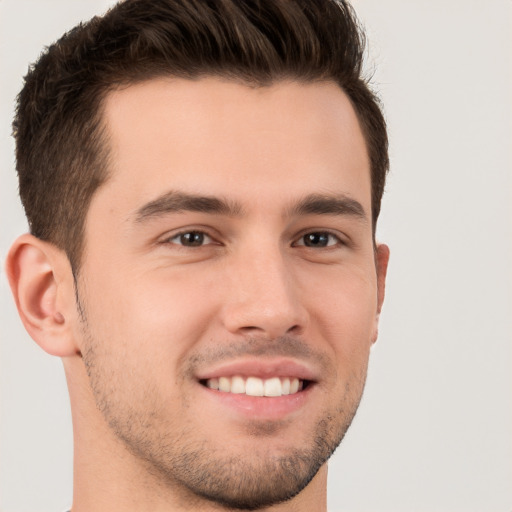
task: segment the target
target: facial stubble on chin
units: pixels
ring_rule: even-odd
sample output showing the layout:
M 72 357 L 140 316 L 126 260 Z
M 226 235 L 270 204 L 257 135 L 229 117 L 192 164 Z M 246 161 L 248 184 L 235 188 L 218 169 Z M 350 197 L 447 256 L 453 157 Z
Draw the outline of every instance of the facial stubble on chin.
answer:
M 180 425 L 176 418 L 165 419 L 157 400 L 158 392 L 150 386 L 145 389 L 145 406 L 118 399 L 126 395 L 125 390 L 116 389 L 117 380 L 100 352 L 102 342 L 94 338 L 89 328 L 86 309 L 81 301 L 80 308 L 85 346 L 82 356 L 96 404 L 114 435 L 141 464 L 157 485 L 171 488 L 188 503 L 206 501 L 234 509 L 255 510 L 290 500 L 305 488 L 341 442 L 355 415 L 362 393 L 366 376 L 366 366 L 356 382 L 347 383 L 336 410 L 326 411 L 305 437 L 311 440 L 307 446 L 292 447 L 279 454 L 264 450 L 265 442 L 277 435 L 285 428 L 282 421 L 247 421 L 241 434 L 257 443 L 255 449 L 246 451 L 243 457 L 229 453 L 229 447 L 217 447 L 205 439 L 195 439 L 192 425 Z M 328 373 L 337 371 L 324 355 L 314 352 L 301 340 L 291 337 L 284 337 L 274 340 L 252 339 L 203 354 L 191 356 L 184 367 L 183 377 L 192 375 L 197 364 L 225 359 L 238 355 L 290 355 L 316 358 Z M 182 405 L 187 409 L 186 399 Z

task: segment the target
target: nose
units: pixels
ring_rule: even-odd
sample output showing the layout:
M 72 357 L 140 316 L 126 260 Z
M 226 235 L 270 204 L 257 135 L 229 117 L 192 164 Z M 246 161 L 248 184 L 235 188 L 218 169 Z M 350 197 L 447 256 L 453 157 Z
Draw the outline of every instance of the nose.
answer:
M 222 314 L 224 326 L 230 333 L 260 336 L 271 338 L 293 334 L 302 334 L 308 321 L 307 309 L 303 303 L 299 280 L 294 274 L 293 266 L 287 261 L 279 247 L 266 249 L 261 248 L 240 254 L 230 266 L 224 294 L 225 300 Z

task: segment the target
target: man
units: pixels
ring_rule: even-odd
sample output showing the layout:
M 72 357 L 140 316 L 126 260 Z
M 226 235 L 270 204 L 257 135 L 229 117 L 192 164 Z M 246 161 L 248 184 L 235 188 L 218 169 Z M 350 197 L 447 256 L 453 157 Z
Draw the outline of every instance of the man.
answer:
M 28 332 L 45 351 L 63 360 L 71 401 L 75 442 L 73 511 L 326 510 L 327 461 L 342 439 L 356 411 L 364 386 L 370 348 L 376 337 L 390 250 L 374 241 L 388 161 L 386 129 L 379 107 L 361 76 L 362 37 L 349 5 L 331 0 L 206 1 L 192 0 L 125 0 L 104 16 L 74 29 L 47 50 L 26 77 L 14 124 L 21 195 L 32 232 L 16 240 L 7 258 L 7 271 L 20 316 Z

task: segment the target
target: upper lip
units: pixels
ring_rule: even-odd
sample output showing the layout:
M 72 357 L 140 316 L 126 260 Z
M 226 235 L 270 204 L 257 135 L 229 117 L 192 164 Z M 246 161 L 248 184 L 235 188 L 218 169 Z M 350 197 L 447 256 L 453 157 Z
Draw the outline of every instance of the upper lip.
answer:
M 273 377 L 286 377 L 297 378 L 301 380 L 314 381 L 318 381 L 317 374 L 307 364 L 299 362 L 286 358 L 271 359 L 259 358 L 251 358 L 227 362 L 199 371 L 195 376 L 200 380 L 207 380 L 212 378 L 242 376 L 243 377 L 257 377 L 263 379 L 267 379 Z

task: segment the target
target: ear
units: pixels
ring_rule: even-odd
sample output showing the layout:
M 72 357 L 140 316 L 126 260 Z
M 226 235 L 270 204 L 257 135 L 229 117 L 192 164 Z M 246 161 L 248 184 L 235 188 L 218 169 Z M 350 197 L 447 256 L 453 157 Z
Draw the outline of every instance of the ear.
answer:
M 73 310 L 75 302 L 74 295 L 74 283 L 70 265 L 65 253 L 52 244 L 41 240 L 27 233 L 18 238 L 9 251 L 6 263 L 6 271 L 20 317 L 28 333 L 44 351 L 52 355 L 63 357 L 77 354 L 78 350 L 72 335 L 71 321 L 75 316 Z
M 373 344 L 377 340 L 378 334 L 378 328 L 379 318 L 385 296 L 385 292 L 386 278 L 390 254 L 390 251 L 388 246 L 384 244 L 378 244 L 375 253 L 375 258 L 377 277 L 377 312 L 375 320 L 374 331 L 372 339 Z

